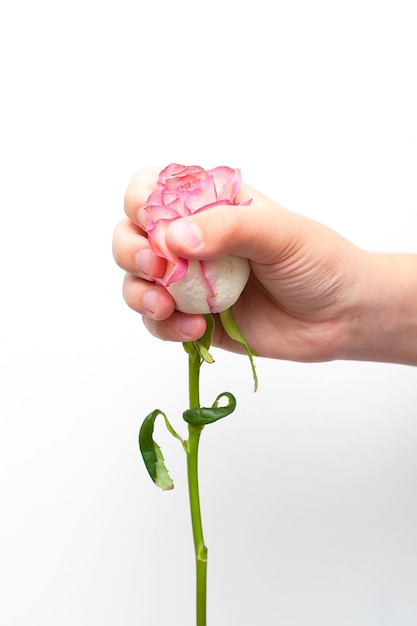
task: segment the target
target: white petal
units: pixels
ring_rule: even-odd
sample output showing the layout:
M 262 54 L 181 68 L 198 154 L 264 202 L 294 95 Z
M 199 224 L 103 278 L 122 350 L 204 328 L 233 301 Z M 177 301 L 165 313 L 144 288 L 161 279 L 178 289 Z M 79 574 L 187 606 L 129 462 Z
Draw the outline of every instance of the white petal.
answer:
M 187 272 L 184 277 L 169 286 L 168 290 L 175 300 L 177 309 L 185 313 L 217 313 L 229 308 L 237 301 L 247 282 L 250 272 L 249 261 L 244 258 L 231 255 L 211 261 L 204 261 L 204 274 L 199 261 L 190 261 Z M 212 292 L 210 286 L 214 291 L 214 297 Z

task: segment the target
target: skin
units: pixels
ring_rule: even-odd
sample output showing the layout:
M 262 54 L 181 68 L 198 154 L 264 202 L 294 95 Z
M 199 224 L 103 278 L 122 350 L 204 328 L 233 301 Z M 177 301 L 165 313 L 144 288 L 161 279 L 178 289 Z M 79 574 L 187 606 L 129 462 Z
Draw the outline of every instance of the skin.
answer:
M 212 259 L 232 254 L 249 258 L 251 265 L 251 273 L 248 283 L 233 309 L 233 315 L 249 345 L 264 357 L 307 362 L 347 359 L 393 362 L 417 365 L 417 255 L 372 253 L 361 249 L 324 225 L 285 209 L 243 183 L 236 201 L 252 200 L 251 206 L 216 207 L 191 217 L 172 222 L 167 232 L 167 243 L 177 255 L 190 259 Z M 129 306 L 142 315 L 146 327 L 157 338 L 174 341 L 189 341 L 197 339 L 204 332 L 205 322 L 203 316 L 178 313 L 172 298 L 164 288 L 152 281 L 165 273 L 165 261 L 153 255 L 140 222 L 139 211 L 155 188 L 160 166 L 139 171 L 133 178 L 125 193 L 125 210 L 127 217 L 117 225 L 113 240 L 114 261 L 126 272 L 123 289 L 124 297 Z M 228 338 L 217 322 L 213 344 L 225 349 L 240 352 L 239 346 Z

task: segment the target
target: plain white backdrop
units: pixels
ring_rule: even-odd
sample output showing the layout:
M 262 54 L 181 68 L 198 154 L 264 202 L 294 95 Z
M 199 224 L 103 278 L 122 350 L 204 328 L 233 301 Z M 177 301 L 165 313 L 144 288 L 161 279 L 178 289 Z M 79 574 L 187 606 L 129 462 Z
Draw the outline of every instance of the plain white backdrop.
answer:
M 372 250 L 417 252 L 417 24 L 413 0 L 344 2 L 192 0 L 33 2 L 4 0 L 0 10 L 1 107 L 0 126 L 0 255 L 1 287 L 0 364 L 0 623 L 5 626 L 191 626 L 194 622 L 194 572 L 183 453 L 178 443 L 157 430 L 176 489 L 164 494 L 152 485 L 138 455 L 137 434 L 142 418 L 157 406 L 166 411 L 177 429 L 183 429 L 180 415 L 186 407 L 186 357 L 180 345 L 162 343 L 146 334 L 139 317 L 127 308 L 121 297 L 122 273 L 111 257 L 112 231 L 123 214 L 123 193 L 132 174 L 142 166 L 178 162 L 212 167 L 223 164 L 241 168 L 246 181 L 288 208 L 328 224 L 359 245 Z M 203 400 L 227 389 L 236 394 L 239 408 L 233 416 L 207 429 L 201 447 L 202 496 L 206 538 L 209 548 L 209 625 L 214 626 L 415 626 L 417 617 L 417 369 L 407 366 L 365 363 L 301 364 L 258 360 L 259 392 L 252 394 L 250 370 L 246 359 L 213 351 L 217 363 L 203 372 Z

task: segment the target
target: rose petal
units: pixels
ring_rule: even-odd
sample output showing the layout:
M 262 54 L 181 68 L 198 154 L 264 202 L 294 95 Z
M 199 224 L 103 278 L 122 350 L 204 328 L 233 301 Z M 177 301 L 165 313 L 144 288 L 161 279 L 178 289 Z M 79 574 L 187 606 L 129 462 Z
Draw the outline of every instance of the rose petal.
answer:
M 241 170 L 221 166 L 207 171 L 196 165 L 186 166 L 173 163 L 160 172 L 157 189 L 150 194 L 145 208 L 140 211 L 139 219 L 148 236 L 151 249 L 159 256 L 167 261 L 166 272 L 162 278 L 155 278 L 155 281 L 167 287 L 176 301 L 178 309 L 185 312 L 214 313 L 224 310 L 235 302 L 243 289 L 249 274 L 249 264 L 247 260 L 234 257 L 229 257 L 212 261 L 189 261 L 179 257 L 168 248 L 166 242 L 166 229 L 172 221 L 203 211 L 218 205 L 233 205 L 241 183 Z M 242 204 L 250 204 L 250 200 Z
M 201 262 L 197 261 L 190 261 L 186 272 L 180 280 L 170 282 L 168 290 L 176 302 L 176 308 L 185 313 L 218 313 L 231 307 L 237 300 L 245 286 L 250 272 L 250 267 L 247 259 L 234 256 L 228 256 L 219 259 Z
M 201 180 L 198 186 L 189 189 L 184 195 L 184 202 L 186 207 L 193 213 L 203 206 L 216 202 L 217 198 L 215 185 L 213 177 L 209 177 L 204 180 Z
M 221 166 L 208 171 L 208 174 L 214 176 L 217 198 L 222 199 L 228 199 L 233 202 L 240 187 L 241 183 L 241 171 L 238 169 L 233 169 L 225 166 Z
M 175 164 L 171 164 L 160 173 L 159 180 L 159 184 L 168 188 L 177 188 L 180 186 L 186 186 L 196 182 L 197 181 L 202 180 L 207 177 L 207 172 L 202 168 L 198 166 L 186 166 Z
M 172 284 L 184 277 L 188 269 L 189 261 L 178 256 L 176 264 L 172 268 L 168 275 L 165 276 L 163 283 L 165 287 L 167 287 Z

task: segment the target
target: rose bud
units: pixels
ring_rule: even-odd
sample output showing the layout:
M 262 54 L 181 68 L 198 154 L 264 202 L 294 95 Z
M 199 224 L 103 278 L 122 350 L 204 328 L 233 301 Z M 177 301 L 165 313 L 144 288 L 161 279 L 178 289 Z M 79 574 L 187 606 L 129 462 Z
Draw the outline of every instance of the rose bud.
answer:
M 247 259 L 231 255 L 216 260 L 190 261 L 177 256 L 168 248 L 165 242 L 166 229 L 172 221 L 206 210 L 219 205 L 250 204 L 250 200 L 243 203 L 236 203 L 235 199 L 241 183 L 241 175 L 240 170 L 227 167 L 218 167 L 207 171 L 198 166 L 187 166 L 172 164 L 160 172 L 157 188 L 149 197 L 146 205 L 140 215 L 148 236 L 151 249 L 168 262 L 164 277 L 155 280 L 164 285 L 174 298 L 178 310 L 187 313 L 218 313 L 229 308 L 237 301 L 247 282 L 250 272 L 250 266 Z

